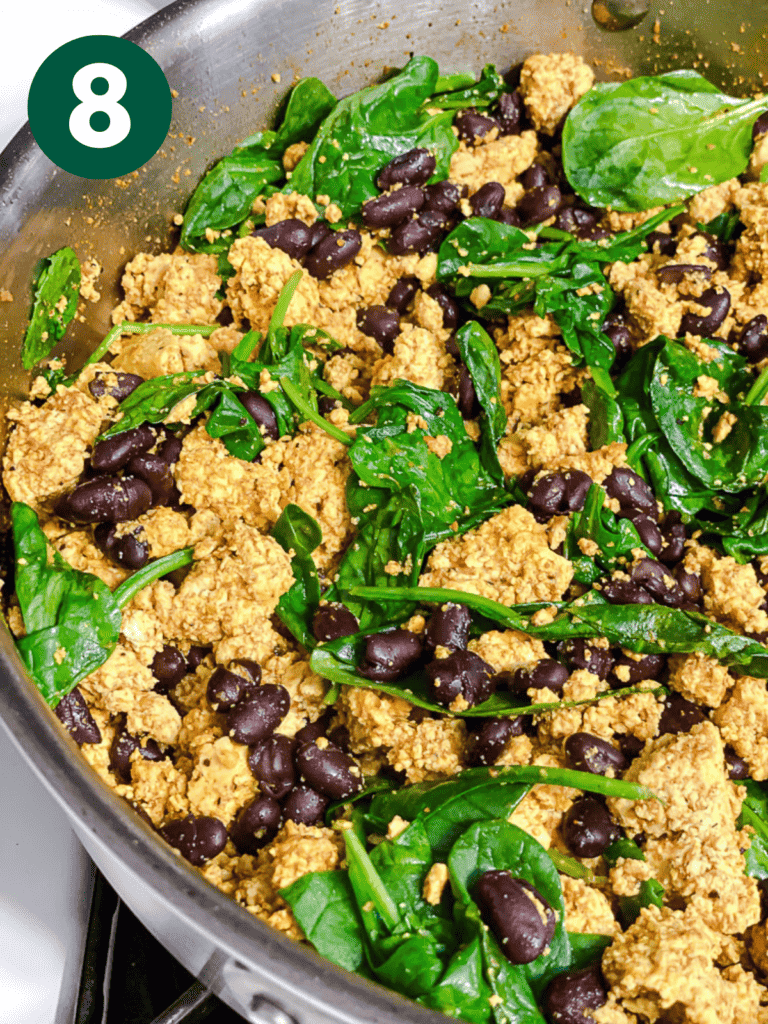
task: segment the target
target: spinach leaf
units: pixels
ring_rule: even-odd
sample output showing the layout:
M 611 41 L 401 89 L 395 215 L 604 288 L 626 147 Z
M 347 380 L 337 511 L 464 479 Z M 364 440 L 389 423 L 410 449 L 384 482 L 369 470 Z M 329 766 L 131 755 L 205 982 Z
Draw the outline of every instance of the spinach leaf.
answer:
M 463 109 L 469 107 L 484 109 L 492 105 L 506 89 L 503 79 L 493 64 L 486 64 L 477 82 L 470 75 L 468 82 L 464 76 L 459 75 L 437 80 L 434 94 L 427 100 L 429 108 L 450 109 Z
M 448 1015 L 478 1024 L 489 1024 L 492 1019 L 491 999 L 494 993 L 485 977 L 483 954 L 481 942 L 481 929 L 477 928 L 477 933 L 470 942 L 455 952 L 438 983 L 417 999 L 420 1004 Z
M 428 57 L 413 57 L 400 73 L 382 83 L 362 90 L 339 101 L 320 126 L 309 149 L 295 169 L 284 191 L 301 193 L 308 196 L 327 195 L 341 210 L 343 216 L 348 217 L 358 213 L 363 203 L 379 193 L 375 185 L 375 176 L 392 158 L 416 147 L 426 147 L 434 154 L 437 164 L 433 182 L 448 177 L 450 158 L 459 145 L 451 127 L 453 116 L 451 109 L 429 115 L 422 106 L 433 94 L 438 78 L 438 65 Z
M 600 962 L 604 951 L 611 944 L 612 940 L 610 936 L 568 932 L 568 936 L 571 948 L 571 962 L 568 970 L 577 971 Z
M 484 467 L 491 476 L 503 481 L 504 475 L 498 460 L 497 448 L 506 431 L 507 419 L 505 408 L 501 396 L 501 370 L 498 349 L 488 333 L 475 321 L 470 321 L 457 331 L 455 339 L 463 361 L 469 371 L 481 410 L 481 457 Z
M 63 336 L 77 309 L 81 279 L 81 270 L 79 261 L 72 248 L 64 247 L 43 260 L 33 286 L 34 295 L 30 319 L 22 344 L 21 354 L 22 366 L 28 371 L 48 355 Z
M 254 419 L 237 398 L 234 390 L 222 389 L 214 408 L 206 423 L 206 431 L 211 437 L 221 438 L 228 452 L 245 461 L 251 462 L 266 445 L 260 430 Z
M 613 387 L 608 390 L 593 375 L 585 380 L 582 385 L 582 402 L 589 408 L 589 434 L 590 446 L 594 450 L 616 441 L 624 441 L 623 426 L 624 422 L 621 407 L 616 397 L 616 393 Z
M 747 791 L 738 822 L 740 828 L 750 826 L 754 831 L 749 848 L 745 851 L 746 873 L 759 879 L 768 878 L 768 793 L 765 786 L 752 780 L 748 780 L 743 784 Z
M 566 533 L 564 553 L 574 564 L 577 582 L 592 583 L 602 575 L 618 567 L 622 559 L 631 562 L 633 549 L 641 549 L 652 559 L 652 554 L 642 542 L 635 526 L 628 519 L 619 519 L 605 504 L 606 495 L 602 487 L 592 483 L 582 510 L 573 514 Z M 587 540 L 597 545 L 598 551 L 592 556 L 584 555 L 579 546 L 579 540 Z
M 309 872 L 279 892 L 281 897 L 286 900 L 305 936 L 320 954 L 340 966 L 351 971 L 359 971 L 364 964 L 364 935 L 353 890 L 347 872 L 334 870 L 323 872 Z
M 311 649 L 316 643 L 312 630 L 312 620 L 320 602 L 320 586 L 316 568 L 311 554 L 322 542 L 322 531 L 316 520 L 297 505 L 288 504 L 271 530 L 272 535 L 286 551 L 292 552 L 291 566 L 296 581 L 289 590 L 281 596 L 276 609 L 278 617 L 304 647 Z
M 592 206 L 610 206 L 618 210 L 644 210 L 657 205 L 673 202 L 743 173 L 752 147 L 751 126 L 766 105 L 766 100 L 742 100 L 720 93 L 714 85 L 692 70 L 680 70 L 653 77 L 638 77 L 622 83 L 599 83 L 587 92 L 569 114 L 563 132 L 563 162 L 567 178 L 576 192 Z
M 637 918 L 642 908 L 651 906 L 662 907 L 665 891 L 663 885 L 655 878 L 642 880 L 637 894 L 633 896 L 623 896 L 619 898 L 619 906 L 623 924 L 625 928 L 629 927 Z M 625 838 L 613 842 L 605 852 L 604 856 L 610 867 L 614 867 L 620 857 L 644 862 L 646 858 L 639 846 L 632 840 Z
M 740 222 L 740 214 L 738 210 L 734 209 L 722 213 L 716 216 L 711 220 L 705 224 L 698 224 L 700 229 L 713 235 L 720 240 L 726 242 L 731 242 L 738 236 L 741 230 L 742 226 Z

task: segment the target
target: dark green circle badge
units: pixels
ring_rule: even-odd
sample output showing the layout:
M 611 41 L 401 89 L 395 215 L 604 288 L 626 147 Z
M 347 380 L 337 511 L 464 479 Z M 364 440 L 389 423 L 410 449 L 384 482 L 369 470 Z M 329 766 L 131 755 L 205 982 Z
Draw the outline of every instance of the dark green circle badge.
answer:
M 28 114 L 32 135 L 47 157 L 61 168 L 80 177 L 98 179 L 117 177 L 138 169 L 157 152 L 165 138 L 171 121 L 172 101 L 168 82 L 158 63 L 141 47 L 125 39 L 106 35 L 91 35 L 73 40 L 59 47 L 41 65 L 34 78 L 28 95 Z

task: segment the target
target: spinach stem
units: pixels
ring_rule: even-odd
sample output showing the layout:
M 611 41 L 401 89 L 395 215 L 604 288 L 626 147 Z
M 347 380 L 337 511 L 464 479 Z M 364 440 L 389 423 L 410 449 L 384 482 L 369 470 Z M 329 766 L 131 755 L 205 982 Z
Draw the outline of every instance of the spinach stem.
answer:
M 763 400 L 768 392 L 768 365 L 761 372 L 751 387 L 744 400 L 743 405 L 748 406 L 762 404 Z
M 99 361 L 108 351 L 114 341 L 122 334 L 145 334 L 156 329 L 163 329 L 170 330 L 172 334 L 186 336 L 199 334 L 204 337 L 208 337 L 221 325 L 198 325 L 155 323 L 138 323 L 123 321 L 110 330 L 99 345 L 88 358 L 79 372 L 94 363 Z
M 575 859 L 562 853 L 558 849 L 550 848 L 547 852 L 559 872 L 573 878 L 586 880 L 593 884 L 599 882 L 604 882 L 609 880 L 601 876 L 596 876 L 592 870 Z
M 277 330 L 283 326 L 283 322 L 289 306 L 295 292 L 302 278 L 303 274 L 302 270 L 297 269 L 288 279 L 281 290 L 272 314 L 268 328 L 267 337 L 271 340 Z
M 360 838 L 354 829 L 347 829 L 344 833 L 346 852 L 350 872 L 354 871 L 358 876 L 359 881 L 388 929 L 393 930 L 399 922 L 399 916 L 396 905 L 377 872 Z
M 319 426 L 333 438 L 346 445 L 351 445 L 354 440 L 343 431 L 327 421 L 320 413 L 313 409 L 307 400 L 301 394 L 298 388 L 287 376 L 279 377 L 279 384 L 289 399 L 302 415 Z
M 193 555 L 194 547 L 190 546 L 179 550 L 151 562 L 118 585 L 112 593 L 113 597 L 120 608 L 125 607 L 139 591 L 151 583 L 170 572 L 189 564 L 193 561 Z
M 662 436 L 660 432 L 656 431 L 639 438 L 632 443 L 628 448 L 626 454 L 626 460 L 633 470 L 645 480 L 645 475 L 639 462 L 645 452 L 654 446 Z

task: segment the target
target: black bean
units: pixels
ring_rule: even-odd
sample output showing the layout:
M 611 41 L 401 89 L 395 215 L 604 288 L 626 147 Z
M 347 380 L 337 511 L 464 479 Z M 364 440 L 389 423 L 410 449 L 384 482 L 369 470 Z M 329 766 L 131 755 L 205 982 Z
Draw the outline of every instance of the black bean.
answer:
M 294 766 L 294 756 L 299 744 L 297 740 L 286 736 L 276 734 L 251 748 L 248 758 L 248 763 L 262 793 L 276 800 L 281 800 L 293 789 L 296 781 L 296 774 Z
M 363 222 L 368 228 L 377 229 L 396 226 L 411 218 L 424 204 L 426 196 L 423 190 L 416 186 L 405 186 L 395 191 L 379 196 L 364 203 L 361 210 L 361 215 Z
M 737 351 L 749 361 L 755 363 L 760 361 L 768 355 L 768 317 L 763 314 L 758 314 L 747 323 L 741 331 L 736 342 Z
M 509 716 L 505 717 L 485 719 L 475 742 L 471 755 L 471 764 L 477 766 L 489 766 L 494 765 L 503 752 L 510 738 L 521 735 L 523 731 L 523 720 L 521 716 Z
M 352 759 L 337 747 L 322 740 L 301 744 L 296 755 L 296 768 L 306 782 L 320 794 L 332 800 L 343 800 L 357 793 L 363 787 L 362 775 Z
M 566 972 L 558 975 L 551 981 L 544 993 L 543 1006 L 549 1024 L 584 1024 L 592 1015 L 587 1015 L 587 1010 L 596 1009 L 604 1005 L 607 1000 L 607 995 L 598 964 L 576 971 Z
M 733 781 L 742 781 L 748 778 L 750 773 L 748 764 L 744 759 L 740 757 L 730 745 L 726 745 L 724 749 L 725 763 L 729 778 Z
M 628 764 L 626 759 L 622 752 L 604 739 L 585 732 L 578 732 L 570 735 L 565 742 L 565 751 L 570 765 L 573 769 L 587 772 L 598 775 L 617 777 L 627 768 Z
M 301 743 L 310 742 L 326 734 L 333 714 L 332 709 L 328 708 L 317 720 L 306 725 L 297 731 L 295 738 Z
M 96 527 L 94 534 L 94 544 L 113 561 L 124 568 L 134 570 L 142 568 L 149 560 L 149 543 L 140 537 L 142 531 L 139 526 L 127 533 L 118 535 L 116 525 L 105 523 Z
M 499 129 L 499 122 L 494 118 L 482 114 L 470 108 L 455 116 L 454 125 L 459 134 L 459 138 L 470 144 L 474 144 L 478 140 L 483 138 L 491 132 L 494 128 Z
M 221 666 L 217 666 L 210 677 L 207 686 L 206 695 L 209 703 L 214 711 L 225 713 L 232 711 L 246 696 L 250 696 L 254 689 L 244 677 Z
M 480 407 L 479 402 L 470 373 L 466 365 L 462 364 L 459 372 L 457 406 L 463 418 L 468 419 L 476 418 L 480 411 Z
M 273 248 L 280 249 L 296 260 L 301 260 L 309 250 L 311 242 L 311 229 L 302 221 L 295 218 L 289 218 L 267 227 L 258 228 L 251 233 L 255 237 L 261 237 Z
M 315 278 L 323 280 L 329 277 L 332 273 L 350 264 L 361 249 L 362 240 L 359 232 L 353 229 L 348 229 L 331 233 L 311 249 L 305 260 L 305 269 Z
M 561 641 L 557 646 L 558 653 L 565 658 L 569 671 L 586 670 L 603 680 L 607 678 L 614 662 L 614 658 L 609 649 L 592 645 L 587 641 L 581 638 Z
M 678 693 L 672 693 L 664 697 L 664 705 L 660 718 L 657 733 L 658 737 L 665 734 L 677 734 L 689 732 L 695 725 L 706 720 L 706 716 L 699 706 L 688 700 Z
M 577 385 L 569 391 L 560 394 L 560 403 L 563 408 L 572 408 L 581 404 L 583 400 L 582 389 Z M 571 471 L 574 473 L 581 473 L 581 471 Z
M 524 173 L 520 180 L 523 187 L 526 191 L 535 188 L 540 188 L 550 184 L 550 178 L 549 174 L 543 165 L 534 162 Z
M 229 829 L 229 836 L 239 853 L 254 855 L 274 838 L 280 827 L 282 813 L 278 801 L 268 795 L 260 795 L 239 812 Z
M 517 209 L 525 224 L 530 225 L 540 223 L 557 214 L 562 204 L 562 195 L 559 188 L 554 185 L 547 185 L 533 188 L 527 191 L 519 201 L 517 205 Z
M 522 696 L 527 696 L 527 690 L 531 688 L 538 689 L 548 688 L 557 694 L 562 693 L 563 688 L 569 677 L 568 669 L 558 661 L 547 658 L 539 661 L 532 667 L 522 667 L 515 670 L 513 678 L 513 689 Z
M 712 337 L 727 317 L 730 308 L 731 300 L 730 293 L 724 288 L 719 291 L 711 287 L 695 300 L 696 304 L 710 310 L 708 314 L 702 315 L 691 312 L 684 314 L 681 323 L 679 332 L 681 336 L 687 333 L 701 337 Z
M 280 433 L 276 416 L 272 407 L 259 391 L 253 390 L 237 392 L 237 398 L 254 420 L 263 435 L 274 440 L 279 439 Z
M 393 158 L 390 162 L 383 167 L 376 177 L 376 186 L 383 191 L 389 189 L 396 184 L 401 184 L 407 186 L 425 184 L 435 171 L 436 165 L 435 157 L 426 148 L 421 147 L 410 150 Z
M 333 231 L 324 220 L 317 220 L 310 227 L 310 250 L 335 233 Z
M 650 594 L 641 587 L 627 580 L 619 579 L 612 579 L 602 584 L 602 593 L 609 603 L 621 605 L 636 604 L 651 604 L 655 603 Z
M 424 648 L 432 654 L 438 645 L 452 651 L 465 649 L 467 645 L 471 623 L 471 615 L 469 609 L 464 605 L 452 603 L 447 603 L 434 611 L 427 624 L 424 635 Z
M 237 742 L 251 745 L 267 738 L 287 714 L 290 707 L 290 695 L 283 686 L 272 684 L 263 684 L 245 699 L 239 703 L 227 714 L 227 732 Z
M 665 523 L 661 531 L 664 545 L 658 554 L 659 560 L 668 565 L 674 565 L 682 559 L 685 551 L 686 532 L 685 527 L 681 522 L 669 524 Z
M 637 660 L 622 653 L 617 656 L 613 668 L 609 677 L 612 687 L 619 688 L 632 685 L 642 680 L 657 680 L 666 665 L 666 659 L 664 655 L 658 654 L 651 654 L 640 656 Z
M 500 126 L 500 135 L 506 135 L 519 134 L 522 128 L 524 110 L 523 99 L 518 91 L 502 93 L 499 97 L 493 113 Z
M 127 731 L 124 721 L 116 729 L 110 746 L 109 757 L 109 766 L 119 781 L 129 785 L 131 781 L 131 756 L 137 748 L 144 760 L 155 761 L 163 760 L 165 756 L 153 739 L 147 739 L 143 746 L 138 739 Z
M 703 591 L 700 578 L 698 574 L 687 571 L 682 564 L 678 564 L 673 571 L 676 580 L 685 595 L 687 600 L 691 602 L 696 603 L 700 601 L 703 595 Z
M 757 118 L 753 125 L 752 132 L 752 136 L 755 140 L 768 133 L 768 110 Z
M 565 483 L 564 496 L 562 507 L 563 511 L 579 511 L 583 509 L 587 494 L 593 482 L 588 474 L 579 470 L 566 470 L 563 475 Z
M 135 374 L 113 371 L 109 371 L 98 375 L 88 384 L 91 394 L 98 399 L 107 394 L 119 402 L 122 401 L 135 391 L 138 386 L 144 382 L 143 378 Z M 107 382 L 114 378 L 114 382 Z
M 398 280 L 391 290 L 386 300 L 386 305 L 402 315 L 406 312 L 412 301 L 416 293 L 421 288 L 421 283 L 417 277 L 408 276 Z
M 78 687 L 76 687 L 61 699 L 54 710 L 56 715 L 78 745 L 101 743 L 101 733 Z
M 256 660 L 239 658 L 234 660 L 232 664 L 244 670 L 247 679 L 255 688 L 260 684 L 262 676 L 262 671 L 261 666 Z
M 152 496 L 152 503 L 154 507 L 161 506 L 178 505 L 180 498 L 180 493 L 177 487 L 169 465 L 159 454 L 148 453 L 133 456 L 127 465 L 127 471 L 134 476 L 144 481 L 150 489 Z
M 133 520 L 148 510 L 152 502 L 151 490 L 145 482 L 134 477 L 100 477 L 78 485 L 70 494 L 61 496 L 54 505 L 55 514 L 65 520 L 80 524 L 108 522 L 113 523 Z
M 189 672 L 194 672 L 198 667 L 212 651 L 211 646 L 196 645 L 192 645 L 189 650 L 187 656 L 187 667 Z
M 704 232 L 699 232 L 695 237 L 700 237 L 705 239 L 707 243 L 706 248 L 702 251 L 701 256 L 715 263 L 717 270 L 723 271 L 727 269 L 730 263 L 731 251 L 731 246 L 727 243 L 719 239 L 714 235 Z
M 352 612 L 340 604 L 328 604 L 320 607 L 314 616 L 312 624 L 313 635 L 318 642 L 326 642 L 357 633 L 359 629 L 359 622 Z
M 642 587 L 655 598 L 657 603 L 670 607 L 679 608 L 686 600 L 686 596 L 675 579 L 667 568 L 660 563 L 648 558 L 642 558 L 631 567 L 630 574 L 631 580 Z
M 157 453 L 169 466 L 174 464 L 178 461 L 183 445 L 181 438 L 171 435 L 164 440 L 157 448 Z
M 425 209 L 435 210 L 444 213 L 452 213 L 457 207 L 461 199 L 467 193 L 467 187 L 446 180 L 427 186 L 424 191 L 426 196 Z
M 227 830 L 223 823 L 214 817 L 201 816 L 197 817 L 190 814 L 183 818 L 168 822 L 158 830 L 160 834 L 168 843 L 179 851 L 185 859 L 198 867 L 214 857 L 224 849 L 227 841 Z
M 350 753 L 351 734 L 347 726 L 342 724 L 338 724 L 328 734 L 328 738 L 332 744 L 339 748 L 346 754 Z
M 178 684 L 187 672 L 187 660 L 178 648 L 171 645 L 165 645 L 154 657 L 150 667 L 157 682 L 155 689 L 160 692 L 166 692 Z
M 395 341 L 401 332 L 399 315 L 395 310 L 383 305 L 377 305 L 358 310 L 356 316 L 357 327 L 363 333 L 377 341 L 386 354 L 392 354 Z
M 486 701 L 493 693 L 496 684 L 492 667 L 475 653 L 467 650 L 457 650 L 446 658 L 433 661 L 426 666 L 425 673 L 432 686 L 431 692 L 435 701 L 447 707 L 460 695 L 470 707 Z
M 147 423 L 98 442 L 93 447 L 90 459 L 91 468 L 98 473 L 111 473 L 123 467 L 128 463 L 132 456 L 146 451 L 155 445 L 157 438 L 156 432 Z
M 588 795 L 576 799 L 564 816 L 562 828 L 563 840 L 570 851 L 575 857 L 590 858 L 601 855 L 616 836 L 617 831 L 604 804 L 594 796 Z
M 552 473 L 541 477 L 534 485 L 529 494 L 529 500 L 531 508 L 538 521 L 543 522 L 555 515 L 561 508 L 565 497 L 566 487 L 565 475 L 561 473 Z
M 663 547 L 663 536 L 657 524 L 651 516 L 632 508 L 624 508 L 618 514 L 618 519 L 625 518 L 631 521 L 635 527 L 640 539 L 652 554 L 658 555 Z
M 422 253 L 427 251 L 438 242 L 448 225 L 446 215 L 436 210 L 425 210 L 417 217 L 401 224 L 393 230 L 388 245 L 389 252 L 394 255 L 404 255 L 415 252 Z
M 703 279 L 708 280 L 712 277 L 712 272 L 710 268 L 703 265 L 691 264 L 670 264 L 660 268 L 657 272 L 657 276 L 660 282 L 666 284 L 679 284 L 682 280 L 688 276 L 697 276 Z
M 483 873 L 477 881 L 474 894 L 484 920 L 497 939 L 504 955 L 514 964 L 524 964 L 532 962 L 543 952 L 552 940 L 556 925 L 556 917 L 553 909 L 540 893 L 526 880 L 515 878 L 509 870 L 491 870 Z
M 507 207 L 503 207 L 495 219 L 501 223 L 511 226 L 518 227 L 522 226 L 522 221 L 516 210 Z
M 422 651 L 422 643 L 420 637 L 404 628 L 371 635 L 366 638 L 365 662 L 359 667 L 359 672 L 367 677 L 375 680 L 390 681 L 404 675 L 407 670 L 419 657 Z
M 474 216 L 492 219 L 496 217 L 501 210 L 505 197 L 505 191 L 503 185 L 495 181 L 490 181 L 481 186 L 468 200 Z
M 576 207 L 566 207 L 557 214 L 554 225 L 558 229 L 568 232 L 579 238 L 590 238 L 596 227 L 598 219 L 597 212 Z
M 289 820 L 298 824 L 313 825 L 322 823 L 323 816 L 329 800 L 311 787 L 299 784 L 288 796 L 283 805 L 283 813 L 285 820 Z
M 646 241 L 649 252 L 654 252 L 666 256 L 673 256 L 676 251 L 677 243 L 674 235 L 659 231 L 653 231 L 646 236 Z
M 630 762 L 636 758 L 643 750 L 645 745 L 645 741 L 630 734 L 621 734 L 617 736 L 621 751 Z
M 635 472 L 627 467 L 615 467 L 603 484 L 609 496 L 618 500 L 622 508 L 635 508 L 657 520 L 658 516 L 658 507 L 652 491 L 642 478 Z

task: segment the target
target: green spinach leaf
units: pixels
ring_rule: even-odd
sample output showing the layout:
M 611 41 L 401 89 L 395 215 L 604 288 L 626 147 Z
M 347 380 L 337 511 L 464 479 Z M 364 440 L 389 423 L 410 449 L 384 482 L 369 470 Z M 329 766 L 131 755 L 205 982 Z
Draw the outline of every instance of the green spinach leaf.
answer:
M 492 105 L 506 89 L 503 79 L 493 64 L 486 64 L 479 79 L 475 82 L 472 76 L 464 76 L 460 75 L 437 79 L 434 93 L 427 102 L 430 108 L 449 109 L 463 109 L 470 107 L 477 109 L 485 109 Z
M 320 586 L 316 567 L 311 554 L 322 542 L 322 531 L 316 520 L 297 505 L 288 503 L 272 529 L 272 535 L 286 551 L 292 552 L 291 566 L 296 582 L 279 600 L 276 611 L 279 618 L 305 648 L 312 649 L 316 643 L 312 630 L 312 621 L 320 600 Z
M 21 356 L 23 368 L 29 370 L 48 355 L 63 336 L 77 309 L 81 279 L 81 267 L 78 259 L 72 248 L 64 247 L 43 260 L 33 286 L 33 301 L 29 324 L 22 343 Z
M 357 909 L 357 904 L 348 874 L 343 871 L 334 870 L 323 872 L 309 872 L 279 892 L 281 897 L 286 900 L 305 936 L 320 954 L 340 966 L 351 971 L 359 971 L 364 964 L 364 933 Z
M 759 879 L 768 878 L 768 793 L 763 785 L 752 780 L 744 782 L 747 794 L 742 807 L 738 824 L 740 828 L 750 826 L 754 831 L 750 846 L 745 853 L 746 873 Z
M 506 431 L 507 417 L 501 394 L 501 370 L 498 349 L 488 333 L 475 321 L 470 321 L 457 331 L 455 339 L 463 361 L 469 371 L 481 410 L 481 459 L 486 470 L 493 477 L 503 481 L 504 475 L 498 460 L 497 448 Z

